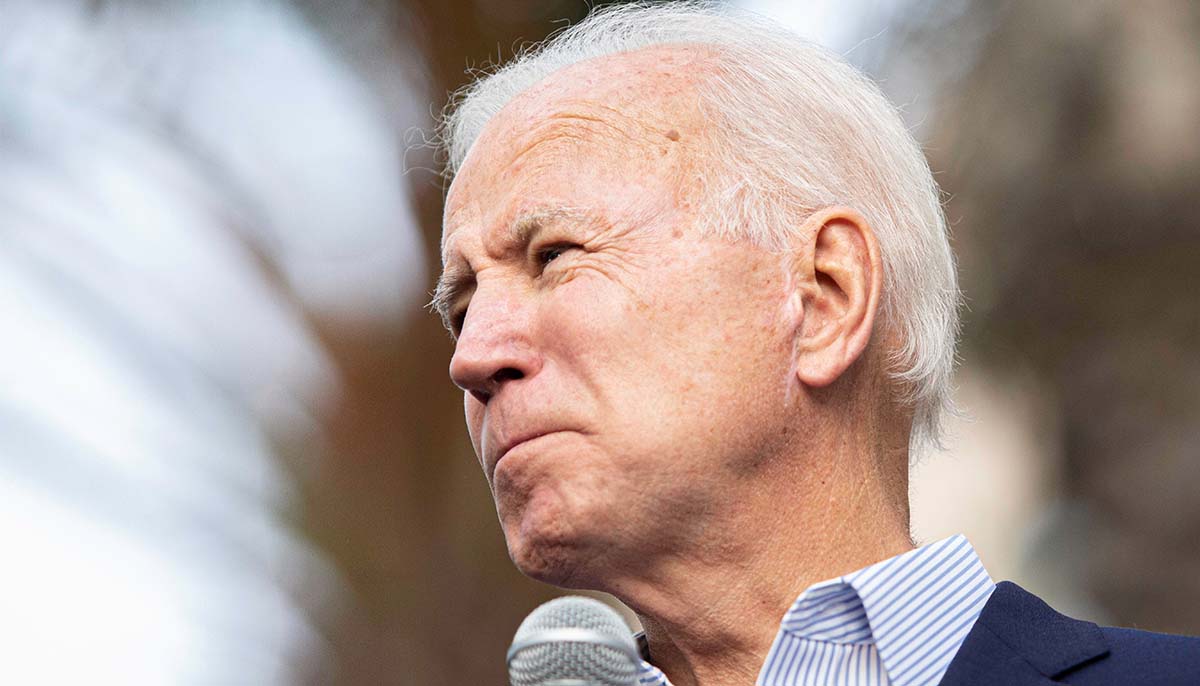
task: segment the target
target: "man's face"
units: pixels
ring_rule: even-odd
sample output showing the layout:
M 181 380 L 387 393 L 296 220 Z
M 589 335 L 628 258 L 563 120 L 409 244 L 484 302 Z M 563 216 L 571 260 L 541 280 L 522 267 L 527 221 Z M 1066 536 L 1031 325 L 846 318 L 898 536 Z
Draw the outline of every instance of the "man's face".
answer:
M 459 330 L 450 374 L 463 393 L 470 436 L 492 491 L 512 557 L 524 573 L 561 586 L 603 586 L 606 574 L 657 554 L 704 554 L 695 544 L 702 531 L 746 498 L 757 469 L 788 442 L 791 337 L 782 260 L 750 244 L 701 237 L 689 180 L 703 141 L 703 125 L 685 86 L 663 89 L 687 68 L 688 54 L 675 50 L 636 53 L 573 66 L 520 96 L 489 123 L 451 187 L 445 219 L 444 252 L 447 277 L 458 284 L 449 308 Z

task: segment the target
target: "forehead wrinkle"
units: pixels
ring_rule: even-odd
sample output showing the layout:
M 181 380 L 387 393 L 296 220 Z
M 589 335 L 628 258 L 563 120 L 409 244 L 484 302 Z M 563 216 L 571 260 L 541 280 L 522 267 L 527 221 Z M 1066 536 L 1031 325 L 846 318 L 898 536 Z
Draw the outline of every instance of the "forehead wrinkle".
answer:
M 702 131 L 703 120 L 689 97 L 699 80 L 708 77 L 715 52 L 710 46 L 695 45 L 653 47 L 583 62 L 564 69 L 510 103 L 485 130 L 474 145 L 499 145 L 499 131 L 486 131 L 503 120 L 503 131 L 526 130 L 515 152 L 510 152 L 500 170 L 510 167 L 543 145 L 555 142 L 620 142 L 662 146 L 660 138 L 681 130 Z M 662 74 L 619 74 L 616 78 L 627 86 L 624 93 L 607 88 L 601 97 L 559 93 L 548 95 L 550 83 L 584 67 L 613 66 L 611 61 L 646 60 L 653 69 L 662 69 L 664 64 L 672 65 L 669 75 L 674 83 L 667 93 L 657 93 L 643 100 L 640 95 L 631 98 L 629 89 L 650 77 L 661 78 Z M 673 156 L 674 163 L 668 172 L 676 186 L 676 197 L 681 199 L 685 190 L 679 185 L 691 164 L 690 153 L 682 157 Z M 443 231 L 441 242 L 442 262 L 446 262 L 449 247 L 457 230 Z M 447 217 L 444 226 L 453 224 L 452 218 L 470 209 L 459 205 Z M 691 149 L 693 144 L 681 146 L 676 135 L 670 139 L 674 147 Z M 535 108 L 539 107 L 555 111 L 539 115 Z M 457 178 L 464 178 L 461 168 Z
M 622 139 L 634 143 L 639 139 L 617 124 L 607 120 L 604 116 L 590 115 L 582 113 L 559 111 L 543 117 L 533 124 L 525 139 L 525 143 L 510 156 L 503 168 L 509 168 L 537 149 L 547 144 L 564 141 L 590 142 L 597 138 L 604 140 Z M 622 120 L 648 137 L 650 129 L 633 117 L 624 114 L 617 109 L 593 103 L 586 104 L 602 109 L 614 118 Z M 544 220 L 581 217 L 584 213 L 561 207 L 549 213 L 544 209 L 534 211 Z M 456 228 L 442 233 L 440 250 L 443 264 L 447 262 L 453 237 L 458 232 Z M 453 225 L 455 217 L 468 209 L 463 206 L 453 208 L 442 224 L 445 226 Z M 532 215 L 525 220 L 535 219 Z
M 596 143 L 612 145 L 646 143 L 650 138 L 650 127 L 635 117 L 627 115 L 614 108 L 589 102 L 592 108 L 602 110 L 601 114 L 592 114 L 581 111 L 558 111 L 540 118 L 532 124 L 520 147 L 513 152 L 505 166 L 510 167 L 547 145 L 561 142 Z
M 647 139 L 650 128 L 645 120 L 647 112 L 633 113 L 616 105 L 594 100 L 580 100 L 566 103 L 568 106 L 545 117 L 544 122 L 553 123 L 578 124 L 590 133 L 597 133 L 604 137 L 623 139 L 633 143 Z

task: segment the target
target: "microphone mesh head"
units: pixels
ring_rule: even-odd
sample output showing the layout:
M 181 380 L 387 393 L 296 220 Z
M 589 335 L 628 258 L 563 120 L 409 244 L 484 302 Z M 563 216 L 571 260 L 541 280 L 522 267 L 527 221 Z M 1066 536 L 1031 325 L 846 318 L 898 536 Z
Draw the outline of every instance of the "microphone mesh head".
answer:
M 512 686 L 547 686 L 558 683 L 584 683 L 597 686 L 629 686 L 635 684 L 640 665 L 630 656 L 638 654 L 631 631 L 614 610 L 598 600 L 579 596 L 566 596 L 547 602 L 536 609 L 520 624 L 513 641 L 514 646 L 528 640 L 534 640 L 533 644 L 515 653 L 509 663 L 509 675 Z M 557 640 L 537 641 L 537 635 L 548 630 L 567 628 L 589 629 L 619 641 L 627 646 L 629 654 L 600 643 L 578 642 Z

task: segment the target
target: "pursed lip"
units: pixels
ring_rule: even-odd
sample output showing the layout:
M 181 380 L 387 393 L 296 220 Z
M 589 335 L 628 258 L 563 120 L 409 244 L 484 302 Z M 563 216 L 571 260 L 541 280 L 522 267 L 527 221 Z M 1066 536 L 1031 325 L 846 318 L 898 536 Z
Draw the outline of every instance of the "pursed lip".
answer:
M 569 431 L 568 429 L 547 429 L 543 430 L 530 431 L 516 436 L 500 444 L 498 450 L 494 451 L 495 459 L 489 462 L 488 476 L 490 481 L 494 475 L 496 469 L 498 465 L 511 450 L 524 443 L 546 436 L 558 433 Z

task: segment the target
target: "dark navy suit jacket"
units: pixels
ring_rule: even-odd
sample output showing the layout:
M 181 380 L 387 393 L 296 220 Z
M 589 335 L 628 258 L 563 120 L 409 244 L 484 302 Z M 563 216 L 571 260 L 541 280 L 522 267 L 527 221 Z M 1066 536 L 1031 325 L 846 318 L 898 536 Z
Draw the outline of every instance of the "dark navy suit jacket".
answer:
M 1119 628 L 1105 628 L 1059 614 L 1038 598 L 1011 582 L 1000 582 L 944 675 L 939 686 L 1051 686 L 1058 683 L 1085 686 L 1200 686 L 1200 639 Z

